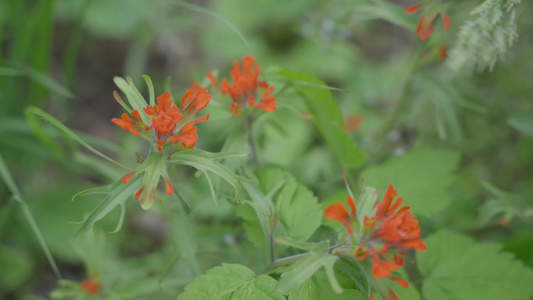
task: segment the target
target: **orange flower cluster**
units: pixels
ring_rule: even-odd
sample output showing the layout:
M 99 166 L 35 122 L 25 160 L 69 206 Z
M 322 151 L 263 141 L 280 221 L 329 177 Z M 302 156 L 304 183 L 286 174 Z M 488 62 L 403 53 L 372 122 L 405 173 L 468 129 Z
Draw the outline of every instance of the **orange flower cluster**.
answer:
M 111 120 L 123 129 L 128 130 L 133 134 L 139 136 L 145 136 L 148 140 L 153 140 L 156 150 L 161 153 L 165 144 L 181 143 L 184 148 L 191 149 L 194 147 L 198 138 L 196 133 L 197 129 L 194 125 L 207 120 L 209 115 L 198 119 L 189 121 L 182 125 L 184 117 L 194 117 L 196 113 L 206 107 L 210 99 L 209 94 L 206 90 L 187 91 L 183 97 L 179 108 L 174 104 L 169 92 L 164 92 L 161 96 L 157 97 L 157 105 L 149 105 L 143 108 L 144 113 L 149 117 L 151 124 L 145 124 L 142 119 L 139 112 L 135 109 L 130 112 L 136 120 L 131 119 L 126 113 L 122 114 L 122 119 L 115 118 Z
M 273 92 L 274 87 L 268 85 L 266 81 L 258 80 L 260 72 L 260 68 L 259 64 L 254 71 L 255 60 L 251 55 L 247 55 L 242 58 L 242 69 L 239 61 L 234 61 L 233 68 L 230 72 L 230 76 L 232 77 L 232 85 L 224 78 L 221 83 L 220 88 L 214 75 L 210 72 L 206 73 L 214 89 L 219 89 L 222 94 L 228 94 L 232 100 L 232 104 L 230 110 L 236 116 L 240 115 L 244 103 L 247 103 L 251 107 L 257 107 L 271 113 L 275 111 L 276 107 L 276 98 L 269 95 Z M 266 89 L 259 101 L 257 101 L 257 92 L 258 88 Z
M 100 289 L 100 285 L 95 281 L 88 279 L 83 279 L 81 283 L 81 287 L 83 291 L 84 292 L 91 295 L 94 295 L 98 293 Z
M 350 209 L 349 213 L 341 202 L 331 204 L 325 211 L 325 217 L 342 223 L 350 235 L 354 234 L 354 227 L 359 228 L 361 232 L 355 232 L 358 237 L 359 244 L 355 251 L 354 255 L 357 260 L 362 261 L 368 257 L 372 257 L 372 275 L 377 279 L 389 278 L 403 287 L 409 287 L 408 282 L 392 275 L 392 271 L 399 270 L 404 264 L 404 249 L 412 249 L 420 251 L 426 250 L 426 246 L 420 236 L 419 222 L 413 217 L 413 213 L 409 212 L 409 206 L 400 207 L 404 201 L 400 196 L 393 205 L 397 192 L 392 185 L 389 185 L 383 200 L 377 202 L 372 216 L 365 216 L 362 224 L 360 224 L 356 214 L 356 207 L 353 198 L 348 196 L 346 201 Z M 392 290 L 388 290 L 388 298 L 398 299 Z
M 420 37 L 421 40 L 427 40 L 431 34 L 434 30 L 433 23 L 439 13 L 423 13 L 419 20 L 416 30 L 416 34 Z M 447 30 L 451 27 L 451 21 L 449 16 L 446 11 L 440 12 L 442 19 L 444 29 Z M 416 13 L 424 4 L 420 3 L 406 8 L 406 12 L 412 14 Z
M 133 109 L 130 114 L 136 119 L 134 120 L 124 113 L 121 119 L 116 118 L 112 119 L 115 124 L 137 136 L 141 136 L 152 142 L 157 152 L 162 153 L 164 148 L 169 155 L 177 151 L 185 149 L 192 149 L 198 140 L 196 124 L 208 120 L 209 114 L 196 120 L 193 120 L 199 111 L 205 108 L 210 100 L 210 96 L 206 89 L 188 90 L 183 97 L 179 107 L 174 104 L 170 92 L 165 92 L 156 99 L 158 104 L 145 106 L 142 112 L 148 122 L 144 122 L 139 111 Z M 147 210 L 154 201 L 154 196 L 161 201 L 156 192 L 159 176 L 163 176 L 167 194 L 172 194 L 174 189 L 166 171 L 165 156 L 157 159 L 150 155 L 150 160 L 146 159 L 144 163 L 135 170 L 122 178 L 122 182 L 126 184 L 138 174 L 149 167 L 151 174 L 161 174 L 156 176 L 145 176 L 141 187 L 134 196 L 136 200 L 140 200 L 141 206 Z M 121 101 L 120 97 L 117 92 L 114 97 Z

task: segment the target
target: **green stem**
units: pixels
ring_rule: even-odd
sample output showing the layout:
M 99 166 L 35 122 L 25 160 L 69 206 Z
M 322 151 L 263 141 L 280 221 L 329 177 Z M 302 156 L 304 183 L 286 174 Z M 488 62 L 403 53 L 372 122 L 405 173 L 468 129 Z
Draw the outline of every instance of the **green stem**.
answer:
M 415 53 L 410 66 L 402 77 L 403 81 L 401 85 L 400 92 L 397 100 L 391 112 L 388 116 L 386 120 L 382 130 L 378 136 L 378 140 L 383 140 L 393 127 L 399 117 L 404 110 L 408 102 L 409 96 L 411 94 L 413 73 L 419 68 L 426 46 L 426 42 L 422 42 L 418 48 L 417 52 Z
M 3 180 L 12 194 L 14 199 L 20 204 L 23 210 L 25 216 L 40 245 L 52 268 L 57 278 L 60 280 L 62 279 L 56 263 L 53 257 L 35 220 L 20 191 L 16 185 L 5 163 L 3 158 L 0 153 L 0 176 Z
M 246 115 L 243 119 L 243 128 L 248 139 L 248 143 L 251 149 L 251 158 L 253 162 L 257 165 L 260 165 L 257 148 L 258 149 L 253 136 L 253 117 L 251 116 Z

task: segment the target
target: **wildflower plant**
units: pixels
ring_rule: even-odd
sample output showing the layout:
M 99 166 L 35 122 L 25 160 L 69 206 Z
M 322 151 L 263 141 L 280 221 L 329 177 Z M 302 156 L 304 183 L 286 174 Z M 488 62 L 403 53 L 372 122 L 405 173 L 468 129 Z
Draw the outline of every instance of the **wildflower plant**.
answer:
M 520 8 L 531 8 L 518 0 L 414 0 L 401 4 L 388 0 L 326 1 L 318 6 L 295 5 L 279 8 L 266 1 L 229 1 L 201 3 L 209 9 L 184 1 L 103 1 L 90 9 L 105 10 L 122 22 L 115 8 L 130 5 L 140 9 L 127 16 L 139 24 L 155 24 L 134 32 L 126 70 L 135 70 L 146 61 L 137 58 L 156 49 L 188 66 L 177 71 L 171 63 L 163 70 L 188 88 L 179 89 L 169 80 L 154 85 L 146 74 L 142 90 L 131 77 L 113 79 L 118 91 L 107 91 L 104 107 L 122 107 L 123 113 L 108 112 L 103 122 L 107 139 L 80 133 L 87 127 L 73 129 L 59 121 L 69 109 L 61 101 L 25 108 L 23 121 L 8 114 L 19 104 L 4 101 L 26 95 L 14 93 L 26 86 L 8 76 L 29 76 L 31 94 L 41 100 L 39 86 L 70 97 L 76 81 L 68 77 L 69 89 L 41 73 L 46 56 L 24 59 L 31 41 L 25 33 L 19 40 L 20 28 L 35 26 L 53 11 L 51 1 L 41 1 L 35 15 L 22 13 L 26 5 L 7 0 L 9 26 L 4 44 L 12 56 L 0 70 L 0 177 L 8 189 L 0 184 L 0 194 L 13 196 L 0 203 L 0 233 L 5 243 L 0 244 L 0 298 L 12 298 L 32 291 L 50 290 L 51 299 L 216 299 L 305 300 L 530 299 L 533 295 L 529 226 L 533 218 L 529 168 L 532 130 L 529 97 L 533 92 L 523 78 L 512 80 L 520 92 L 509 91 L 509 69 L 497 76 L 496 63 L 517 39 Z M 210 43 L 209 34 L 215 34 L 219 64 L 195 68 L 204 51 L 176 53 L 170 32 L 185 19 L 173 23 L 174 5 L 222 20 L 244 42 L 242 47 L 223 35 L 227 28 L 207 22 L 194 28 L 194 37 L 188 41 L 189 29 L 174 37 L 199 49 Z M 36 254 L 23 248 L 26 228 L 20 218 L 25 218 L 59 282 L 42 288 L 42 271 Z M 457 80 L 445 68 L 449 66 L 455 74 L 494 67 L 494 74 Z M 99 19 L 91 21 L 92 11 L 86 17 L 88 31 L 108 26 Z M 61 107 L 57 118 L 44 110 Z M 64 67 L 65 75 L 72 74 L 73 61 Z M 18 27 L 20 17 L 34 21 Z M 257 34 L 249 45 L 244 34 Z M 193 81 L 193 74 L 200 74 L 202 85 Z M 117 144 L 114 134 L 128 137 Z M 31 68 L 13 69 L 32 61 Z M 76 48 L 75 35 L 67 48 Z M 36 173 L 23 177 L 30 166 Z M 245 24 L 256 24 L 255 28 L 239 28 Z M 106 34 L 118 34 L 113 25 Z M 40 30 L 44 42 L 50 34 Z M 528 63 L 519 70 L 526 75 Z M 41 190 L 53 189 L 50 197 Z M 67 63 L 76 55 L 67 53 Z M 250 47 L 257 55 L 245 54 Z

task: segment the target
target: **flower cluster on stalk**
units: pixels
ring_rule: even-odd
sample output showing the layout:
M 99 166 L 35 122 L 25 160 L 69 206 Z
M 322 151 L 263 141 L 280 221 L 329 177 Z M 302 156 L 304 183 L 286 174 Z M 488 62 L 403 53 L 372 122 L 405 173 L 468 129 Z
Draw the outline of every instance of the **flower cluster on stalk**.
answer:
M 350 211 L 340 202 L 329 205 L 324 212 L 325 218 L 343 223 L 347 233 L 357 241 L 353 255 L 357 260 L 362 261 L 368 258 L 372 260 L 372 268 L 371 272 L 374 278 L 379 279 L 388 278 L 403 287 L 409 287 L 409 282 L 391 274 L 400 269 L 404 265 L 405 249 L 423 251 L 427 249 L 420 235 L 419 221 L 413 218 L 413 213 L 409 212 L 409 206 L 401 206 L 404 199 L 400 197 L 394 202 L 397 192 L 392 185 L 389 185 L 382 202 L 378 200 L 371 215 L 364 216 L 363 221 L 358 218 L 355 202 L 350 195 L 346 200 Z M 384 290 L 378 289 L 382 297 L 388 299 L 398 299 L 392 289 L 388 288 Z M 371 290 L 370 299 L 374 298 Z
M 147 209 L 154 203 L 154 196 L 160 201 L 156 193 L 159 178 L 163 177 L 167 193 L 172 194 L 174 189 L 167 172 L 166 159 L 177 151 L 194 148 L 198 138 L 196 124 L 209 120 L 209 114 L 195 120 L 196 114 L 207 106 L 211 97 L 206 89 L 187 90 L 182 99 L 178 108 L 170 93 L 166 91 L 157 98 L 157 104 L 147 105 L 140 111 L 134 109 L 130 111 L 133 119 L 125 112 L 121 117 L 112 119 L 113 123 L 137 136 L 142 137 L 151 143 L 151 152 L 141 165 L 134 171 L 122 177 L 123 184 L 127 184 L 138 174 L 145 171 L 142 186 L 135 195 L 135 199 L 140 201 L 142 207 Z M 122 105 L 127 108 L 117 92 L 114 93 L 115 99 Z
M 434 30 L 433 24 L 436 18 L 440 15 L 442 19 L 444 29 L 447 30 L 451 27 L 451 21 L 449 16 L 446 10 L 442 8 L 439 4 L 438 6 L 432 6 L 428 8 L 424 9 L 421 15 L 416 29 L 416 33 L 420 38 L 422 40 L 427 40 L 431 35 Z M 427 4 L 420 3 L 409 7 L 405 9 L 407 13 L 413 14 L 419 11 L 422 7 Z
M 256 61 L 251 55 L 247 55 L 242 58 L 242 65 L 237 61 L 233 61 L 233 68 L 230 72 L 232 82 L 230 84 L 226 78 L 223 78 L 220 85 L 214 75 L 210 71 L 206 74 L 213 88 L 218 90 L 224 95 L 229 95 L 232 100 L 230 111 L 236 116 L 240 116 L 243 109 L 247 106 L 253 108 L 259 108 L 271 113 L 275 111 L 276 107 L 276 98 L 271 95 L 275 87 L 269 85 L 266 81 L 259 80 L 260 70 L 259 64 L 254 68 Z M 258 97 L 258 90 L 264 90 L 263 94 Z

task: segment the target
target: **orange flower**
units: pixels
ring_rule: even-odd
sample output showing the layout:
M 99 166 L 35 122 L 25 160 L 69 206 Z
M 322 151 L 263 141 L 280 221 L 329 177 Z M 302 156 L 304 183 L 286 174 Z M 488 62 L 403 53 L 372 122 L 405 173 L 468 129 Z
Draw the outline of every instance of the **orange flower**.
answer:
M 92 280 L 88 279 L 84 279 L 83 281 L 82 279 L 81 285 L 82 289 L 85 293 L 93 295 L 98 293 L 100 288 L 100 285 L 96 282 Z
M 451 25 L 451 21 L 446 11 L 441 11 L 437 13 L 431 12 L 428 13 L 424 12 L 420 18 L 416 29 L 416 33 L 420 38 L 422 40 L 427 40 L 431 34 L 434 31 L 433 22 L 440 12 L 442 18 L 444 30 L 448 30 Z M 420 3 L 406 8 L 405 12 L 412 14 L 416 13 L 424 4 Z
M 350 214 L 340 202 L 328 206 L 325 211 L 325 218 L 340 222 L 345 226 L 347 233 L 356 238 L 358 244 L 353 253 L 357 260 L 362 261 L 371 256 L 372 261 L 372 274 L 374 278 L 379 279 L 389 278 L 403 287 L 408 287 L 408 282 L 392 275 L 392 271 L 399 270 L 404 264 L 405 253 L 403 249 L 412 249 L 420 251 L 426 250 L 426 246 L 420 236 L 419 222 L 413 217 L 413 213 L 409 212 L 409 206 L 401 207 L 403 200 L 400 196 L 395 202 L 397 191 L 390 184 L 382 200 L 377 202 L 372 215 L 364 217 L 362 224 L 358 224 L 355 204 L 350 196 L 347 197 L 347 202 L 350 208 Z M 398 299 L 392 290 L 383 291 L 379 291 L 383 298 L 392 299 Z M 360 232 L 353 232 L 354 222 L 358 226 L 362 226 Z M 370 299 L 374 298 L 371 293 Z
M 112 122 L 138 136 L 143 136 L 153 142 L 156 150 L 161 153 L 167 144 L 171 146 L 169 151 L 172 152 L 179 150 L 177 146 L 172 144 L 181 143 L 183 148 L 192 149 L 197 141 L 196 129 L 193 125 L 208 120 L 209 114 L 195 121 L 189 121 L 185 123 L 184 119 L 189 119 L 193 117 L 201 110 L 205 108 L 211 98 L 206 89 L 200 89 L 195 91 L 189 90 L 183 97 L 179 108 L 174 104 L 169 92 L 164 92 L 161 96 L 157 97 L 157 104 L 144 107 L 143 111 L 152 124 L 145 124 L 142 119 L 139 112 L 135 109 L 130 112 L 135 118 L 135 120 L 131 119 L 125 112 L 122 116 L 122 119 L 114 118 Z
M 269 95 L 274 91 L 274 87 L 269 85 L 264 81 L 258 80 L 260 72 L 260 68 L 259 64 L 254 71 L 255 60 L 251 55 L 247 55 L 242 58 L 242 68 L 238 61 L 234 61 L 233 68 L 230 72 L 230 76 L 232 77 L 232 83 L 230 84 L 225 77 L 221 83 L 220 88 L 214 75 L 210 72 L 207 73 L 207 76 L 210 81 L 213 88 L 220 89 L 222 94 L 228 94 L 232 100 L 232 104 L 230 110 L 236 116 L 240 115 L 244 104 L 248 104 L 248 106 L 260 108 L 268 112 L 274 112 L 276 108 L 276 98 Z M 258 88 L 266 89 L 256 105 L 257 92 Z
M 398 193 L 393 186 L 389 185 L 383 200 L 376 203 L 376 212 L 374 216 L 366 220 L 364 226 L 367 231 L 371 232 L 367 242 L 360 245 L 355 254 L 358 259 L 361 260 L 371 255 L 373 258 L 373 267 L 372 272 L 374 276 L 379 279 L 389 277 L 393 270 L 398 270 L 403 264 L 403 260 L 404 252 L 399 252 L 399 249 L 412 249 L 420 251 L 426 250 L 426 246 L 420 236 L 420 231 L 419 222 L 413 216 L 414 214 L 409 212 L 409 206 L 400 207 L 404 200 L 400 196 L 393 205 L 394 199 Z M 366 222 L 371 219 L 374 222 Z

